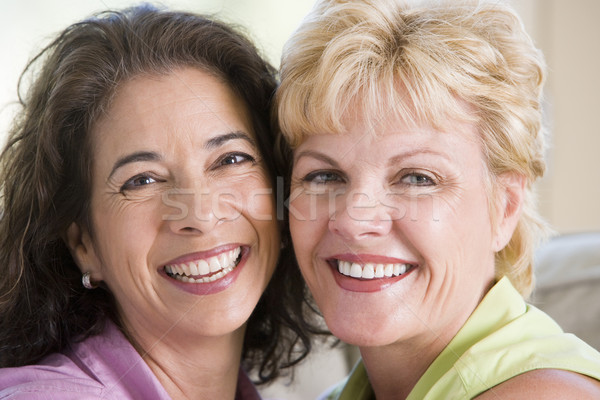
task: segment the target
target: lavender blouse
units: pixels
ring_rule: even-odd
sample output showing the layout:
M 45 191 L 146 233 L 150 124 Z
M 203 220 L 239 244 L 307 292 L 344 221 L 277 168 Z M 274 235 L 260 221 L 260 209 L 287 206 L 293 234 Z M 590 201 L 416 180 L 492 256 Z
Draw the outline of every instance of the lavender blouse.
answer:
M 104 399 L 143 399 L 155 400 L 170 399 L 170 397 L 138 353 L 114 324 L 108 322 L 105 331 L 100 335 L 91 337 L 73 345 L 71 349 L 49 355 L 35 365 L 13 368 L 0 369 L 0 399 L 19 399 L 38 400 L 63 399 L 67 400 Z M 261 398 L 254 386 L 244 372 L 240 368 L 236 396 L 236 400 L 256 400 Z

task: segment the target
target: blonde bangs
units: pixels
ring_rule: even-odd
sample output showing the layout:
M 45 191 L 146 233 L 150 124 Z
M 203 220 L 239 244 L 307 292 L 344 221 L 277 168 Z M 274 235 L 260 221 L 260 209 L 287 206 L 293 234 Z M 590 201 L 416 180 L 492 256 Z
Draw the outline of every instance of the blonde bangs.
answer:
M 286 45 L 281 66 L 281 84 L 276 97 L 278 116 L 282 133 L 293 147 L 297 147 L 308 135 L 342 133 L 347 130 L 343 123 L 347 117 L 359 117 L 373 134 L 377 134 L 379 125 L 388 121 L 398 120 L 415 125 L 426 124 L 441 130 L 452 120 L 477 124 L 490 176 L 490 208 L 495 207 L 493 194 L 496 177 L 503 173 L 514 172 L 526 176 L 528 184 L 522 218 L 508 246 L 496 254 L 496 271 L 499 277 L 507 275 L 523 296 L 531 292 L 533 254 L 536 244 L 547 229 L 537 212 L 532 185 L 544 172 L 544 134 L 541 103 L 545 69 L 543 57 L 524 30 L 520 20 L 510 7 L 497 1 L 474 0 L 456 1 L 447 0 L 411 2 L 399 0 L 323 0 L 318 3 Z
M 446 81 L 448 76 L 456 75 L 445 61 L 446 56 L 431 54 L 423 49 L 434 48 L 423 41 L 423 32 L 415 26 L 419 22 L 397 12 L 388 12 L 382 7 L 375 9 L 365 4 L 344 3 L 350 9 L 345 12 L 361 12 L 360 16 L 342 18 L 338 15 L 330 21 L 326 17 L 332 12 L 325 12 L 317 18 L 308 17 L 304 24 L 285 45 L 281 73 L 281 85 L 277 94 L 277 111 L 281 131 L 291 145 L 295 147 L 302 142 L 304 137 L 317 134 L 337 134 L 347 130 L 342 121 L 350 112 L 360 115 L 373 133 L 377 132 L 377 126 L 386 120 L 397 119 L 416 126 L 422 121 L 439 128 L 449 118 L 474 121 L 473 115 L 466 113 L 454 90 Z M 376 20 L 375 27 L 364 22 Z M 405 17 L 391 20 L 396 14 Z M 396 33 L 401 28 L 402 34 Z

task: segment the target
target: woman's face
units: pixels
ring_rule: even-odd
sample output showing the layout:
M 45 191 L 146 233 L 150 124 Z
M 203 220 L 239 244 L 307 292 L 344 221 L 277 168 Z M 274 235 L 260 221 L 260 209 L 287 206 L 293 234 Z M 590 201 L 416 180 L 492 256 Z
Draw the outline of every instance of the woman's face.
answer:
M 92 232 L 88 235 L 84 233 L 76 256 L 83 271 L 92 271 L 92 280 L 104 281 L 116 299 L 124 326 L 138 342 L 149 343 L 169 331 L 170 338 L 190 341 L 190 335 L 221 335 L 230 333 L 243 326 L 253 310 L 273 273 L 278 256 L 279 236 L 268 176 L 258 150 L 247 109 L 228 87 L 206 72 L 187 68 L 162 76 L 141 76 L 122 84 L 107 113 L 93 129 L 93 186 L 91 200 Z
M 366 127 L 360 117 L 342 120 L 348 130 L 342 134 L 321 134 L 307 137 L 295 151 L 290 202 L 290 226 L 296 254 L 304 277 L 332 333 L 347 342 L 361 346 L 380 346 L 413 339 L 428 341 L 452 337 L 474 309 L 494 278 L 494 256 L 496 239 L 492 228 L 485 182 L 487 172 L 475 125 L 453 122 L 440 132 L 429 126 L 410 128 L 400 120 L 381 122 L 375 134 Z

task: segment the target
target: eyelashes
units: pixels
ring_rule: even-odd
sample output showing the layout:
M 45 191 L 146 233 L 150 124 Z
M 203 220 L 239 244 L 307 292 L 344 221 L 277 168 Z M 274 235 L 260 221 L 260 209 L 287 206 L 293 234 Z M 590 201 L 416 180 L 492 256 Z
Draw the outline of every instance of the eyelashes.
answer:
M 216 169 L 220 167 L 231 165 L 240 164 L 247 162 L 251 162 L 253 164 L 257 163 L 255 157 L 243 152 L 232 152 L 224 154 L 220 157 L 211 165 L 210 169 Z
M 320 171 L 315 171 L 305 175 L 302 181 L 307 183 L 321 185 L 325 184 L 338 183 L 342 183 L 346 180 L 341 176 L 341 174 L 335 171 L 324 170 Z
M 160 182 L 162 181 L 154 177 L 149 173 L 142 173 L 134 176 L 129 179 L 120 187 L 119 191 L 122 192 L 139 189 L 145 186 Z
M 400 180 L 401 183 L 410 186 L 416 186 L 420 187 L 427 186 L 437 186 L 437 179 L 426 174 L 418 171 L 414 171 L 403 175 Z
M 398 178 L 393 179 L 392 183 L 395 187 L 397 185 L 409 187 L 423 187 L 438 186 L 439 179 L 433 174 L 415 170 L 409 170 L 407 171 L 402 171 L 398 174 Z M 308 173 L 302 178 L 302 182 L 314 185 L 335 185 L 345 183 L 347 179 L 344 174 L 338 171 L 330 170 L 319 170 Z
M 236 151 L 237 152 L 229 152 L 224 154 L 219 157 L 209 166 L 208 170 L 213 171 L 228 170 L 245 164 L 254 165 L 256 164 L 256 158 L 248 153 Z M 122 193 L 139 190 L 159 183 L 163 183 L 168 180 L 164 178 L 161 178 L 159 174 L 158 174 L 149 171 L 137 174 L 126 180 L 119 190 Z

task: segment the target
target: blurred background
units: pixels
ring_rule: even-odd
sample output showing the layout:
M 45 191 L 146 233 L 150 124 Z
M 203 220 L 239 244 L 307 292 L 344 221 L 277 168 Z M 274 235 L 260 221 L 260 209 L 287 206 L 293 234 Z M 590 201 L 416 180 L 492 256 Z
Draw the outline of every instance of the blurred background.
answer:
M 600 229 L 600 126 L 595 119 L 600 111 L 600 24 L 595 20 L 600 13 L 600 0 L 512 0 L 511 2 L 521 15 L 525 25 L 536 43 L 544 52 L 549 67 L 546 91 L 546 121 L 549 131 L 548 169 L 545 178 L 539 185 L 540 205 L 543 214 L 559 233 L 573 233 Z M 29 58 L 36 54 L 53 35 L 68 25 L 94 12 L 112 8 L 121 8 L 138 2 L 133 0 L 3 0 L 0 4 L 0 51 L 2 55 L 0 89 L 0 141 L 4 138 L 15 108 L 17 79 Z M 242 26 L 274 66 L 278 66 L 282 45 L 313 4 L 314 0 L 165 0 L 154 3 L 176 8 L 214 14 L 224 20 Z
M 600 26 L 596 20 L 600 12 L 600 0 L 513 0 L 510 1 L 520 14 L 527 29 L 537 45 L 545 54 L 548 66 L 548 79 L 546 89 L 546 124 L 549 132 L 548 167 L 545 178 L 538 185 L 540 207 L 543 215 L 559 234 L 567 234 L 600 231 L 600 124 L 596 120 L 600 112 Z M 0 4 L 0 51 L 2 55 L 0 89 L 0 140 L 2 144 L 16 108 L 18 78 L 27 61 L 47 43 L 54 34 L 70 24 L 98 11 L 125 7 L 139 2 L 132 0 L 2 0 Z M 213 14 L 225 21 L 241 26 L 254 41 L 273 65 L 278 66 L 282 45 L 311 7 L 315 0 L 164 0 L 152 3 L 173 8 Z M 309 399 L 343 377 L 347 371 L 346 352 L 318 352 L 303 364 L 293 385 L 288 386 L 285 381 L 263 391 L 267 398 L 293 399 Z

